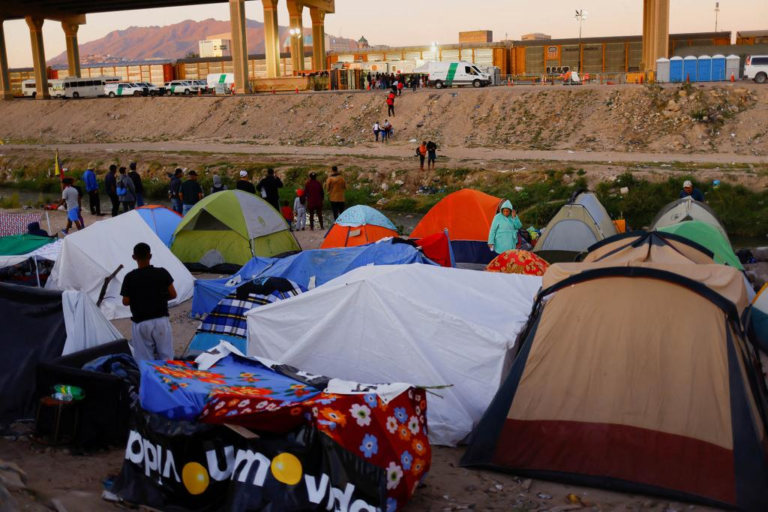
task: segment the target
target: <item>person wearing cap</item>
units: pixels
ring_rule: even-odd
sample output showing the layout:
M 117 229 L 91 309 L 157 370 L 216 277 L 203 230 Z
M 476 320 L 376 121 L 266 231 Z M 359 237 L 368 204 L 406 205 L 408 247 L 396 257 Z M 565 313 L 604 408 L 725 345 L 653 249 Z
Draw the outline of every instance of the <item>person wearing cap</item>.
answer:
M 100 205 L 99 188 L 95 173 L 93 169 L 89 168 L 83 173 L 82 179 L 85 184 L 85 189 L 88 195 L 91 214 L 101 216 Z
M 133 181 L 135 190 L 135 203 L 138 208 L 144 205 L 143 196 L 143 185 L 141 177 L 137 171 L 137 166 L 136 162 L 131 162 L 129 165 L 129 170 L 128 177 Z
M 198 174 L 193 170 L 187 174 L 188 179 L 182 183 L 179 192 L 179 196 L 182 203 L 182 215 L 184 215 L 196 205 L 199 201 L 203 199 L 203 192 L 201 187 L 197 180 Z
M 693 187 L 692 181 L 688 180 L 684 182 L 683 189 L 680 193 L 680 199 L 689 197 L 696 201 L 704 202 L 705 200 L 703 193 L 698 189 Z
M 178 167 L 170 177 L 169 197 L 171 201 L 173 211 L 174 211 L 181 215 L 183 212 L 183 208 L 179 193 L 182 183 L 181 178 L 183 174 L 183 170 Z
M 236 184 L 236 189 L 244 191 L 249 193 L 256 194 L 256 189 L 254 185 L 248 180 L 248 174 L 246 170 L 241 170 L 239 174 L 240 178 Z
M 306 208 L 306 198 L 304 190 L 300 189 L 297 189 L 293 207 L 293 211 L 296 221 L 296 229 L 297 231 L 305 229 L 307 209 Z
M 310 229 L 312 232 L 314 229 L 314 218 L 316 213 L 318 218 L 320 229 L 324 229 L 322 211 L 324 199 L 324 193 L 322 185 L 317 179 L 317 174 L 313 172 L 309 174 L 309 179 L 306 183 L 304 189 L 304 194 L 306 198 L 306 203 L 307 211 L 309 215 Z

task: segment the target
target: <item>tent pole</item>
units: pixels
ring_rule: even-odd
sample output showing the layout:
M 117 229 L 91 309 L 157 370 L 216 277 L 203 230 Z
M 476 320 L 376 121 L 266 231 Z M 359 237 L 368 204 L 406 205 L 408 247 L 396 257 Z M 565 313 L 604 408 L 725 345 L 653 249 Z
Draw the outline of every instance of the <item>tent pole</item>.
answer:
M 49 236 L 51 236 L 51 229 L 49 215 L 47 209 L 45 212 L 47 224 L 48 232 Z
M 37 264 L 37 260 L 35 256 L 32 257 L 32 258 L 35 268 L 37 283 L 38 287 L 41 287 L 39 272 L 39 268 Z

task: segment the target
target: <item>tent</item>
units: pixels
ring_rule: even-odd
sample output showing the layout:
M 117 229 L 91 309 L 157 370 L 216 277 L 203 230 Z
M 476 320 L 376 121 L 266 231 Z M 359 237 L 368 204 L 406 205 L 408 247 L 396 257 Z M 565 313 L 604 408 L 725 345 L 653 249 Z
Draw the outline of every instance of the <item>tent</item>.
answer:
M 491 272 L 497 272 L 511 274 L 519 274 L 526 275 L 543 276 L 549 266 L 547 262 L 534 254 L 527 251 L 519 250 L 509 250 L 498 256 L 486 267 L 486 271 Z
M 583 263 L 550 266 L 512 370 L 481 421 L 462 460 L 462 466 L 491 468 L 528 476 L 562 480 L 571 483 L 662 495 L 670 499 L 704 502 L 713 506 L 753 511 L 768 511 L 768 456 L 765 389 L 757 375 L 755 353 L 743 337 L 736 305 L 745 299 L 744 282 L 738 270 L 720 265 L 670 265 L 646 264 L 619 266 Z
M 24 235 L 15 235 L 0 237 L 0 258 L 7 256 L 12 256 L 25 255 L 55 241 L 53 237 L 44 237 L 26 234 Z
M 98 304 L 106 279 L 115 274 L 106 286 L 100 307 L 105 316 L 110 319 L 130 317 L 130 309 L 122 304 L 120 292 L 124 276 L 137 267 L 132 257 L 134 245 L 143 242 L 151 247 L 153 265 L 164 268 L 172 275 L 178 296 L 168 305 L 175 306 L 191 298 L 194 287 L 194 279 L 190 273 L 157 236 L 147 224 L 130 212 L 110 219 L 94 223 L 83 230 L 72 233 L 63 239 L 61 251 L 46 285 L 47 289 L 74 290 L 85 292 L 91 300 Z
M 252 310 L 248 315 L 248 354 L 283 362 L 311 372 L 337 376 L 342 379 L 381 382 L 410 381 L 422 386 L 454 386 L 433 391 L 443 398 L 429 401 L 428 421 L 431 442 L 444 445 L 456 445 L 465 439 L 479 420 L 504 378 L 515 353 L 515 339 L 528 317 L 541 277 L 497 274 L 424 265 L 359 267 L 316 289 L 292 299 Z
M 696 220 L 708 224 L 718 230 L 724 239 L 730 243 L 729 237 L 725 228 L 715 212 L 707 204 L 693 200 L 692 198 L 688 197 L 671 202 L 661 209 L 651 224 L 650 229 L 655 230 L 677 224 L 686 221 Z
M 104 317 L 89 298 L 84 293 L 67 291 L 63 292 L 0 283 L 0 309 L 3 313 L 4 323 L 0 336 L 0 345 L 3 355 L 0 365 L 0 423 L 21 418 L 33 418 L 36 406 L 34 399 L 37 364 L 123 338 L 120 334 Z
M 768 285 L 766 283 L 754 299 L 752 303 L 751 314 L 751 325 L 757 341 L 762 351 L 768 354 Z
M 586 250 L 595 243 L 617 234 L 616 228 L 607 212 L 594 193 L 577 190 L 549 223 L 538 240 L 533 252 L 551 263 L 563 261 L 573 261 L 578 255 Z
M 715 262 L 721 264 L 728 265 L 743 271 L 743 266 L 738 258 L 733 251 L 730 243 L 716 227 L 702 221 L 692 220 L 674 224 L 664 227 L 657 228 L 660 232 L 671 233 L 688 239 L 706 248 L 713 253 Z
M 270 257 L 285 253 L 301 250 L 286 221 L 271 205 L 258 196 L 238 190 L 231 190 L 210 195 L 199 202 L 186 215 L 176 229 L 172 246 L 173 253 L 183 262 L 192 268 L 234 271 L 255 257 Z
M 319 249 L 360 246 L 385 238 L 398 236 L 397 228 L 389 219 L 380 212 L 368 206 L 358 205 L 344 211 L 338 218 L 326 235 Z
M 637 263 L 702 264 L 715 264 L 714 254 L 707 248 L 683 236 L 660 231 L 638 231 L 617 235 L 604 240 L 590 247 L 587 254 L 583 260 L 584 263 L 609 262 L 614 264 Z
M 380 265 L 434 264 L 421 253 L 408 244 L 400 243 L 396 240 L 382 241 L 365 246 L 336 249 L 304 251 L 300 253 L 282 258 L 254 258 L 237 273 L 230 278 L 196 281 L 191 314 L 196 317 L 208 313 L 226 296 L 241 284 L 259 277 L 279 277 L 291 280 L 304 289 L 312 289 L 361 266 Z
M 481 264 L 486 265 L 497 255 L 488 248 L 488 236 L 492 222 L 503 200 L 475 190 L 464 189 L 448 195 L 435 205 L 422 219 L 410 235 L 410 239 L 420 239 L 447 230 L 451 241 L 454 256 L 457 263 Z
M 197 355 L 216 346 L 222 341 L 227 341 L 243 353 L 247 350 L 247 331 L 246 314 L 254 308 L 297 296 L 307 289 L 302 290 L 300 286 L 286 279 L 275 277 L 265 277 L 251 280 L 239 285 L 228 295 L 209 313 L 201 324 L 190 344 L 185 355 Z
M 167 247 L 171 247 L 173 235 L 179 224 L 182 220 L 182 216 L 176 212 L 165 207 L 153 205 L 139 207 L 135 209 L 136 213 L 147 223 Z

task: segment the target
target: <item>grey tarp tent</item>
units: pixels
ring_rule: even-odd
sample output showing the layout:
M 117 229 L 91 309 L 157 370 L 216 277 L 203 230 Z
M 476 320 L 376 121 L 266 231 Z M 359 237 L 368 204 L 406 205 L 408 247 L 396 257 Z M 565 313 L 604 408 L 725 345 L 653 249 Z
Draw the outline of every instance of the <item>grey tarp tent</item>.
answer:
M 717 215 L 711 207 L 706 204 L 687 197 L 671 202 L 661 209 L 653 221 L 650 227 L 651 230 L 656 230 L 686 221 L 697 220 L 710 225 L 718 230 L 726 240 L 730 242 L 728 235 L 724 226 Z

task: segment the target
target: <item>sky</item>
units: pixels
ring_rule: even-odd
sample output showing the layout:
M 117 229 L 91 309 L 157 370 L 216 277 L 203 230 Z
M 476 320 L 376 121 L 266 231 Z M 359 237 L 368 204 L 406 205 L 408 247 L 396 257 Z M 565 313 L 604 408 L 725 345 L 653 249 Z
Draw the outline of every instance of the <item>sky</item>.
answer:
M 589 12 L 583 27 L 583 37 L 638 35 L 642 32 L 642 0 L 412 0 L 405 2 L 370 0 L 336 0 L 336 14 L 326 16 L 326 33 L 356 39 L 364 35 L 372 45 L 383 44 L 394 46 L 429 44 L 434 41 L 443 44 L 457 43 L 459 31 L 480 30 L 493 30 L 495 42 L 505 38 L 518 39 L 523 33 L 542 32 L 557 38 L 577 37 L 579 28 L 574 16 L 576 8 Z M 200 6 L 144 10 L 88 15 L 87 22 L 79 30 L 79 42 L 83 43 L 101 38 L 111 31 L 125 29 L 131 26 L 169 25 L 186 20 L 229 19 L 229 5 L 225 2 Z M 768 29 L 768 0 L 720 0 L 719 29 L 729 31 Z M 714 31 L 715 26 L 715 0 L 671 0 L 671 33 Z M 6 44 L 10 68 L 32 66 L 30 37 L 26 23 L 22 20 L 4 22 Z M 50 59 L 65 50 L 65 38 L 59 22 L 45 21 L 44 30 L 46 59 Z M 258 1 L 247 1 L 246 14 L 248 18 L 263 21 L 262 4 Z M 279 24 L 288 25 L 288 14 L 284 2 L 280 2 Z M 305 9 L 304 26 L 311 27 L 309 13 Z

